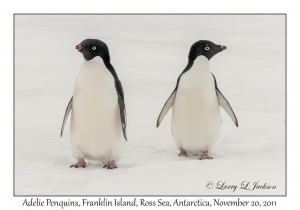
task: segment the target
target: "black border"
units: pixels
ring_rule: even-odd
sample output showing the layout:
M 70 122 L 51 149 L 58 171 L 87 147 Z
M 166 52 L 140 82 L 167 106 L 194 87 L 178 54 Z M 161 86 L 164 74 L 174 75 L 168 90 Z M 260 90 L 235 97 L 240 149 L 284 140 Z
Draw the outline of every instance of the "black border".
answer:
M 104 197 L 102 198 L 109 197 L 287 197 L 287 13 L 14 13 L 13 16 L 13 196 L 16 197 Z M 285 17 L 285 195 L 16 195 L 15 192 L 15 16 L 18 15 L 284 15 Z

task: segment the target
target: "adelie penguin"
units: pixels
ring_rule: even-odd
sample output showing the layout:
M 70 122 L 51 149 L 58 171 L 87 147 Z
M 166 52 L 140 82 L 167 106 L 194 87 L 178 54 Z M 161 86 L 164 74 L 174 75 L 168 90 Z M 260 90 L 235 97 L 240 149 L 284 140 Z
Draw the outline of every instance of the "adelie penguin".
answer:
M 73 156 L 79 161 L 75 164 L 70 167 L 86 167 L 85 159 L 100 161 L 105 163 L 104 168 L 112 169 L 117 168 L 116 162 L 119 160 L 126 140 L 126 114 L 123 89 L 115 70 L 110 61 L 110 55 L 107 45 L 102 41 L 95 39 L 86 39 L 75 47 L 83 56 L 85 60 L 82 65 L 76 83 L 74 93 L 67 107 L 63 121 L 61 132 L 61 137 L 69 114 L 72 110 L 70 126 L 70 139 Z
M 179 156 L 188 156 L 188 153 L 196 154 L 200 154 L 200 160 L 213 158 L 207 154 L 210 152 L 219 136 L 221 125 L 220 105 L 224 109 L 234 122 L 237 127 L 238 125 L 238 121 L 229 103 L 221 93 L 218 88 L 216 80 L 214 76 L 210 71 L 209 65 L 209 61 L 214 55 L 227 49 L 224 45 L 217 45 L 210 41 L 204 40 L 196 41 L 191 47 L 188 57 L 188 64 L 179 77 L 174 91 L 166 102 L 157 120 L 157 127 L 159 126 L 164 117 L 173 105 L 172 116 L 172 133 L 178 149 L 179 151 Z

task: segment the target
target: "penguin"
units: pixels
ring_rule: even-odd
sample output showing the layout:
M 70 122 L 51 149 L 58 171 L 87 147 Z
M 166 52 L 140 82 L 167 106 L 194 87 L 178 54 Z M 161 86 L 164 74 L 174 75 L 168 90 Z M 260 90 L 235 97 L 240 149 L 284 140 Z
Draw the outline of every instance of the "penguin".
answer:
M 199 160 L 213 159 L 208 153 L 210 152 L 219 136 L 221 125 L 220 105 L 231 118 L 236 126 L 238 127 L 238 121 L 229 103 L 219 89 L 214 75 L 210 72 L 209 61 L 214 55 L 227 49 L 226 46 L 214 44 L 213 42 L 206 40 L 199 40 L 192 45 L 189 52 L 187 66 L 179 76 L 174 90 L 164 105 L 157 120 L 157 127 L 158 127 L 169 110 L 173 107 L 172 112 L 172 127 L 171 125 L 172 134 L 179 152 L 178 156 L 183 156 L 187 157 L 188 153 L 200 155 Z
M 124 145 L 127 140 L 126 133 L 126 112 L 123 88 L 114 68 L 110 61 L 110 56 L 108 47 L 103 41 L 96 39 L 85 39 L 80 44 L 75 47 L 83 56 L 85 60 L 82 64 L 77 78 L 73 95 L 66 109 L 61 130 L 61 137 L 69 114 L 72 111 L 70 123 L 70 140 L 73 156 L 78 162 L 70 166 L 76 168 L 81 167 L 85 168 L 87 166 L 85 160 L 86 159 L 105 162 L 104 168 L 111 169 L 117 168 L 116 162 L 120 159 Z

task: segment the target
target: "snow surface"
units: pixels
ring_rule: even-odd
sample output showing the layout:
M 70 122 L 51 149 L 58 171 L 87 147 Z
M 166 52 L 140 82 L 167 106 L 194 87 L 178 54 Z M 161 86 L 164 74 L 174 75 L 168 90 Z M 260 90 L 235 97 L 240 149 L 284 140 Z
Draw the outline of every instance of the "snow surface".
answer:
M 15 195 L 285 195 L 285 24 L 285 15 L 279 15 L 97 15 L 15 15 Z M 110 49 L 111 61 L 123 85 L 127 110 L 128 126 L 128 139 L 121 159 L 116 170 L 103 169 L 103 163 L 88 161 L 88 168 L 69 169 L 76 160 L 72 157 L 69 140 L 69 120 L 64 135 L 60 139 L 60 131 L 64 113 L 73 92 L 76 79 L 83 57 L 74 48 L 85 38 L 97 38 L 104 41 Z M 197 160 L 198 156 L 179 157 L 171 132 L 171 111 L 167 115 L 160 126 L 156 129 L 156 120 L 165 102 L 174 89 L 178 76 L 186 66 L 189 49 L 192 44 L 202 38 L 227 46 L 227 50 L 215 56 L 210 62 L 210 68 L 216 77 L 219 88 L 230 103 L 239 121 L 239 129 L 235 126 L 227 114 L 222 110 L 223 121 L 220 136 L 212 152 L 213 160 L 202 161 Z M 255 190 L 251 191 L 238 189 L 234 192 L 230 190 L 207 189 L 205 184 L 211 182 L 226 181 L 226 185 L 235 185 L 240 186 L 243 181 L 258 181 L 262 184 L 277 185 L 275 190 Z

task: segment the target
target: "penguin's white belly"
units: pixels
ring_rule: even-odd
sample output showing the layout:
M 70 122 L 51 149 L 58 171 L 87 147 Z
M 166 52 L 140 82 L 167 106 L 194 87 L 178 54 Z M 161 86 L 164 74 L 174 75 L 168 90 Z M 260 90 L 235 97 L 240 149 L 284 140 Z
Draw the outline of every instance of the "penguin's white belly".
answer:
M 176 95 L 172 113 L 172 134 L 179 150 L 181 148 L 193 154 L 198 154 L 206 150 L 210 151 L 218 137 L 220 132 L 221 122 L 220 109 L 216 94 L 213 76 L 211 74 L 208 67 L 208 63 L 207 59 L 200 56 L 195 61 L 191 69 L 182 75 L 180 81 Z
M 73 109 L 71 118 L 70 133 L 70 141 L 71 143 L 73 156 L 78 159 L 80 158 L 84 158 L 103 161 L 118 160 L 121 155 L 125 140 L 122 133 L 118 100 L 113 76 L 105 66 L 101 58 L 97 56 L 92 61 L 86 61 L 83 63 L 78 76 L 73 97 Z

